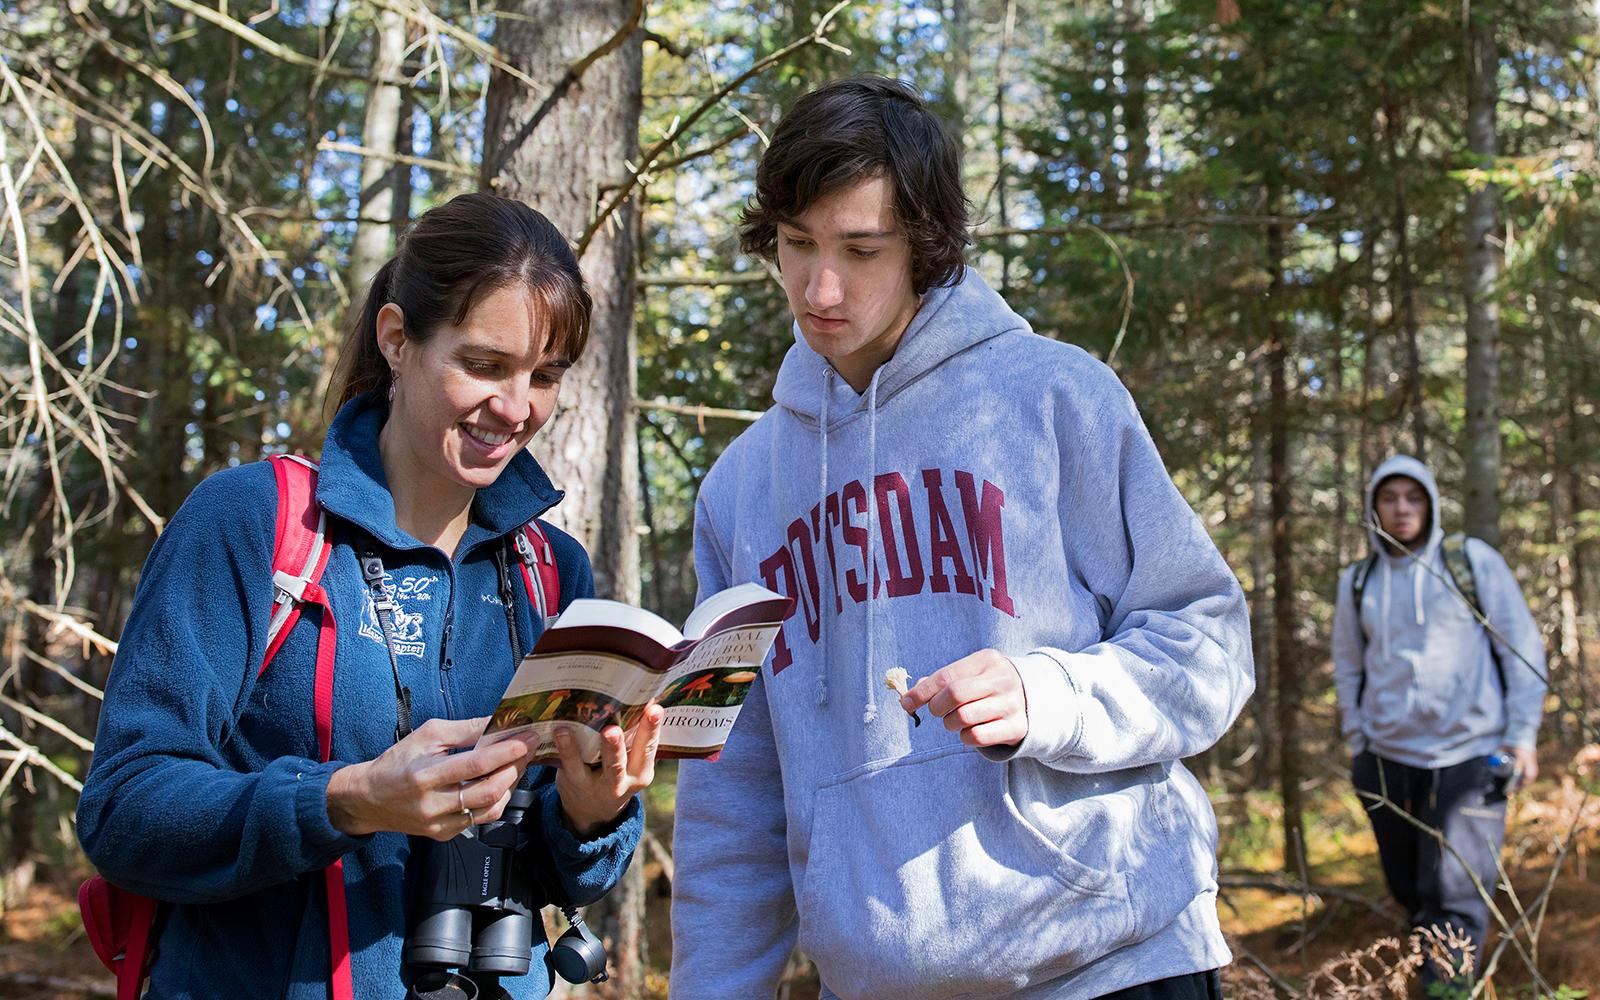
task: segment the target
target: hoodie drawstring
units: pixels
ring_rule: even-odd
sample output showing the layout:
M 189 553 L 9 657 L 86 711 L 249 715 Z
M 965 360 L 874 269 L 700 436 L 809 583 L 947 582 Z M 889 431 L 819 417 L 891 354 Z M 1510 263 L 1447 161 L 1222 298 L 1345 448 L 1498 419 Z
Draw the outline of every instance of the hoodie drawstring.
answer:
M 1389 631 L 1389 623 L 1391 604 L 1391 580 L 1392 572 L 1387 559 L 1381 559 L 1382 567 L 1382 588 L 1379 619 L 1380 656 L 1386 662 L 1390 654 Z
M 825 367 L 824 372 L 819 432 L 820 436 L 819 516 L 824 533 L 828 530 L 826 522 L 826 504 L 829 480 L 828 442 L 829 434 L 829 409 L 834 373 L 831 367 Z M 816 702 L 818 706 L 826 706 L 828 698 L 826 670 L 829 649 L 828 638 L 828 624 L 830 616 L 824 608 L 825 598 L 833 594 L 824 595 L 819 582 L 817 602 L 817 613 L 819 617 L 820 641 L 822 655 L 817 658 L 816 675 Z M 838 587 L 830 572 L 830 589 Z M 843 516 L 843 508 L 841 499 L 841 519 Z
M 1382 588 L 1379 621 L 1380 654 L 1386 660 L 1390 653 L 1390 630 L 1388 626 L 1391 613 L 1391 582 L 1392 572 L 1389 559 L 1382 558 Z M 1413 618 L 1418 627 L 1427 625 L 1423 598 L 1424 572 L 1423 562 L 1432 557 L 1432 549 L 1426 549 L 1423 553 L 1411 555 L 1410 573 L 1412 582 Z
M 863 725 L 870 725 L 876 717 L 875 691 L 877 686 L 874 682 L 877 589 L 876 568 L 877 539 L 876 498 L 876 403 L 881 367 L 873 376 L 868 388 L 868 434 L 869 476 L 867 482 L 868 527 L 867 610 L 867 635 L 866 680 L 867 704 L 863 718 Z
M 1426 624 L 1424 605 L 1422 598 L 1423 580 L 1423 562 L 1422 558 L 1415 558 L 1412 565 L 1414 617 L 1415 625 L 1422 626 Z

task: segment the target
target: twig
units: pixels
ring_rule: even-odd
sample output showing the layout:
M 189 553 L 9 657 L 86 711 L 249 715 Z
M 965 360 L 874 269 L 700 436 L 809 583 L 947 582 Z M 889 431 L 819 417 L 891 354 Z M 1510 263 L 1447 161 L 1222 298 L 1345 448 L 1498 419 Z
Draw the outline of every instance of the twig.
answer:
M 23 717 L 56 733 L 66 739 L 79 749 L 91 753 L 94 748 L 93 742 L 79 735 L 63 723 L 7 695 L 0 694 L 0 704 L 16 712 Z
M 162 0 L 171 6 L 191 14 L 237 36 L 256 49 L 290 64 L 316 70 L 320 75 L 340 79 L 378 82 L 395 87 L 412 88 L 416 85 L 402 77 L 374 75 L 374 73 L 351 70 L 331 65 L 327 61 L 309 56 L 281 44 L 219 10 L 190 0 Z
M 707 417 L 729 419 L 751 422 L 757 420 L 763 415 L 762 411 L 741 410 L 710 407 L 698 404 L 680 404 L 658 399 L 656 400 L 636 400 L 634 406 L 640 410 L 652 410 L 692 416 L 702 420 Z
M 661 274 L 640 274 L 636 283 L 641 287 L 716 287 L 763 283 L 774 280 L 771 275 L 764 271 L 746 271 L 683 275 Z
M 317 145 L 318 150 L 352 154 L 366 158 L 391 163 L 397 163 L 420 167 L 460 176 L 475 177 L 477 173 L 476 169 L 449 162 L 406 154 L 385 152 L 371 149 L 354 143 L 328 140 L 320 140 Z M 251 214 L 263 214 L 256 211 Z M 241 210 L 241 215 L 247 210 Z
M 675 864 L 671 853 L 653 833 L 647 829 L 643 833 L 643 839 L 648 849 L 653 852 L 661 865 L 663 874 L 670 884 L 675 878 Z
M 13 733 L 0 720 L 0 740 L 10 744 L 28 756 L 29 762 L 40 767 L 76 793 L 82 794 L 82 785 L 76 778 L 64 771 L 36 748 Z

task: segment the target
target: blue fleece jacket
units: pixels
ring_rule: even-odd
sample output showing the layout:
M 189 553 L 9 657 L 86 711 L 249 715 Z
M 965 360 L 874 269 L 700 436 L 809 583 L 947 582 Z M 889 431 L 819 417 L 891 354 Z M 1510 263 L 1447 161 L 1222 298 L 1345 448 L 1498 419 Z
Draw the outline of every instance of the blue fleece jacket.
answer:
M 521 525 L 562 499 L 531 455 L 519 452 L 494 484 L 476 493 L 471 521 L 454 559 L 400 531 L 378 450 L 378 434 L 388 410 L 363 396 L 340 409 L 325 439 L 316 501 L 327 510 L 334 549 L 322 579 L 337 622 L 332 762 L 320 764 L 312 708 L 318 613 L 304 614 L 260 678 L 272 598 L 271 565 L 277 497 L 272 470 L 263 462 L 221 472 L 203 481 L 175 515 L 148 557 L 108 683 L 93 760 L 78 807 L 78 833 L 89 858 L 112 883 L 177 905 L 166 907 L 149 994 L 158 998 L 243 997 L 326 998 L 331 963 L 322 868 L 343 857 L 355 993 L 362 998 L 405 996 L 402 947 L 413 899 L 412 842 L 398 832 L 349 837 L 330 825 L 326 800 L 328 779 L 341 765 L 375 758 L 393 743 L 395 696 L 389 658 L 357 560 L 357 548 L 370 545 L 382 560 L 395 604 L 395 647 L 402 679 L 412 692 L 414 727 L 429 719 L 488 716 L 515 670 L 493 552 Z M 637 799 L 610 831 L 581 842 L 562 820 L 551 771 L 537 767 L 528 773 L 537 798 L 524 821 L 533 834 L 529 857 L 553 889 L 580 906 L 604 894 L 625 869 L 643 827 Z M 546 526 L 561 575 L 560 606 L 594 593 L 588 558 L 574 538 Z M 552 983 L 540 937 L 529 976 L 503 982 L 517 998 L 543 997 Z M 541 629 L 519 584 L 515 612 L 521 647 L 528 650 Z
M 780 369 L 772 408 L 726 450 L 703 483 L 696 516 L 696 563 L 702 594 L 753 580 L 798 599 L 718 761 L 682 763 L 676 817 L 673 1000 L 769 997 L 794 944 L 818 965 L 825 997 L 880 1000 L 1091 998 L 1145 981 L 1214 968 L 1230 960 L 1216 916 L 1215 820 L 1205 793 L 1178 761 L 1211 745 L 1233 720 L 1254 686 L 1242 589 L 1167 474 L 1131 399 L 1113 373 L 1079 349 L 1038 336 L 970 268 L 959 285 L 929 291 L 894 355 L 859 395 L 798 337 Z M 1013 753 L 977 753 L 936 721 L 914 727 L 883 679 L 896 665 L 919 677 L 986 646 L 1012 657 L 1022 678 L 1030 731 Z

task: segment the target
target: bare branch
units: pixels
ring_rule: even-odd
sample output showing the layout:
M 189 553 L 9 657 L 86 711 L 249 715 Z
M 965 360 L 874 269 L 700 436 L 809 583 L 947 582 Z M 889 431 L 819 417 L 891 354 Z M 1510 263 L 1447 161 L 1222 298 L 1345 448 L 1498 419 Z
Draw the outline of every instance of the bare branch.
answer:
M 384 162 L 397 163 L 420 167 L 460 176 L 473 177 L 477 176 L 477 171 L 471 168 L 449 162 L 406 154 L 382 152 L 351 143 L 327 140 L 322 140 L 316 145 L 319 150 L 351 154 Z M 266 214 L 261 210 L 241 210 L 241 216 L 248 212 L 252 214 Z
M 719 418 L 753 422 L 763 415 L 761 411 L 716 408 L 697 404 L 679 404 L 660 399 L 651 401 L 635 401 L 635 407 L 642 411 L 654 411 L 667 412 L 695 417 L 703 422 L 705 418 Z
M 316 70 L 320 75 L 333 78 L 366 81 L 376 79 L 372 73 L 346 69 L 307 55 L 276 42 L 247 25 L 219 10 L 191 0 L 161 0 L 171 6 L 194 15 L 236 36 L 263 52 L 290 64 Z M 392 86 L 409 88 L 415 86 L 411 81 L 398 77 L 375 77 L 380 82 Z
M 640 287 L 719 287 L 746 284 L 760 284 L 776 280 L 765 271 L 746 271 L 703 274 L 675 275 L 658 273 L 652 274 L 641 274 L 636 281 Z
M 82 790 L 81 782 L 52 762 L 47 756 L 15 734 L 0 719 L 0 740 L 12 746 L 26 756 L 28 764 L 39 766 L 76 793 L 81 794 Z

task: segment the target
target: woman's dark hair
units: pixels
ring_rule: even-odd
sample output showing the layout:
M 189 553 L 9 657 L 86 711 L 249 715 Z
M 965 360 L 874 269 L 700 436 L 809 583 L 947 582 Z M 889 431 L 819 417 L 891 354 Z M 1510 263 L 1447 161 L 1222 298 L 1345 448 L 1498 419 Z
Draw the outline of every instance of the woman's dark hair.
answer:
M 889 178 L 894 190 L 894 215 L 910 243 L 913 289 L 918 293 L 959 280 L 968 243 L 969 204 L 961 188 L 959 147 L 918 94 L 907 84 L 880 76 L 862 75 L 831 82 L 801 97 L 785 113 L 757 167 L 755 195 L 745 207 L 740 228 L 742 250 L 775 260 L 778 223 L 795 221 L 819 198 L 878 175 Z
M 574 363 L 586 347 L 593 304 L 568 241 L 545 216 L 519 201 L 486 194 L 463 194 L 426 212 L 400 237 L 393 257 L 373 276 L 364 305 L 342 344 L 330 395 L 340 405 L 367 391 L 387 392 L 393 376 L 376 340 L 377 315 L 385 304 L 395 303 L 403 313 L 406 337 L 413 342 L 425 342 L 444 324 L 460 325 L 477 302 L 503 288 L 518 284 L 528 289 L 541 308 L 537 312 L 548 321 L 546 351 Z

